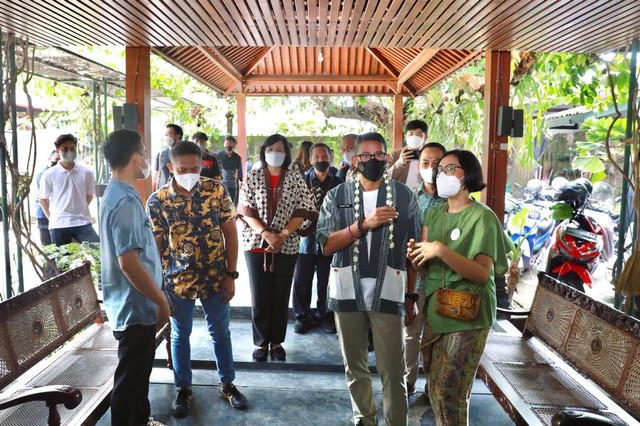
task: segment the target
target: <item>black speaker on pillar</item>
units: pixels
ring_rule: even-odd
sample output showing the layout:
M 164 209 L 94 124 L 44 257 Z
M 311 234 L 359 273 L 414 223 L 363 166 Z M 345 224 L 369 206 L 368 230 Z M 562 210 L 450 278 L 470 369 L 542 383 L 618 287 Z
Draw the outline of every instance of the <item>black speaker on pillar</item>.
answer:
M 113 110 L 114 130 L 126 129 L 135 131 L 137 130 L 138 122 L 137 104 L 133 103 L 126 103 L 121 106 L 114 106 Z
M 511 131 L 513 119 L 513 108 L 508 106 L 500 106 L 498 113 L 498 129 L 497 136 L 511 136 Z
M 508 106 L 503 106 L 499 108 L 498 115 L 498 136 L 522 137 L 523 133 L 524 117 L 522 109 L 514 109 Z
M 523 137 L 524 117 L 524 111 L 521 109 L 513 109 L 513 119 L 511 132 L 510 137 Z

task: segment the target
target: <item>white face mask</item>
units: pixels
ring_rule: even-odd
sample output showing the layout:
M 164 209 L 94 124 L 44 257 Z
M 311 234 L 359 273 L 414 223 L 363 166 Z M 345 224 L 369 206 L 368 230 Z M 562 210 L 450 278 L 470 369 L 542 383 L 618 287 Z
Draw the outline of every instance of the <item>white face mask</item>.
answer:
M 172 137 L 166 136 L 163 139 L 165 144 L 170 148 L 174 143 L 174 139 Z
M 265 158 L 268 165 L 274 167 L 279 167 L 283 164 L 286 157 L 286 153 L 273 151 L 271 152 L 266 152 L 265 154 Z
M 407 136 L 406 139 L 406 143 L 408 148 L 413 149 L 417 149 L 421 148 L 421 147 L 424 142 L 424 138 L 421 137 L 416 135 L 411 135 L 413 136 Z
M 173 175 L 179 185 L 186 190 L 189 191 L 196 185 L 200 178 L 199 174 L 188 173 L 188 174 Z
M 65 151 L 67 152 L 62 152 L 60 155 L 61 159 L 65 161 L 66 162 L 74 162 L 77 157 L 77 155 L 75 151 Z
M 142 178 L 145 180 L 149 177 L 151 170 L 151 168 L 149 162 L 144 157 L 140 156 L 140 158 L 142 158 L 145 163 L 145 167 L 143 168 L 139 166 L 142 172 L 144 177 Z
M 433 184 L 433 168 L 429 167 L 431 168 L 421 169 L 420 170 L 420 174 L 424 182 L 428 184 Z
M 460 180 L 463 178 L 458 178 L 454 175 L 450 176 L 445 175 L 444 173 L 440 173 L 436 179 L 436 185 L 439 197 L 448 198 L 454 196 L 460 191 L 461 187 Z
M 345 161 L 347 161 L 350 165 L 352 162 L 352 160 L 355 154 L 354 152 L 345 152 L 344 157 Z

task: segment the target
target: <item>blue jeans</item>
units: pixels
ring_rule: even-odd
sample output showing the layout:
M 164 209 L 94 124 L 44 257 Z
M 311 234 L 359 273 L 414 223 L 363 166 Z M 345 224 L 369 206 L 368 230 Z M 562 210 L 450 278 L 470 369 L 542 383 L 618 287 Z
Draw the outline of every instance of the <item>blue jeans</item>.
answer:
M 235 371 L 229 326 L 230 318 L 230 303 L 223 303 L 222 294 L 218 292 L 206 299 L 200 298 L 204 312 L 209 332 L 213 342 L 214 352 L 218 372 L 221 383 L 232 383 L 235 378 Z M 174 312 L 171 318 L 171 347 L 174 371 L 174 381 L 177 388 L 190 387 L 192 383 L 190 336 L 192 330 L 195 299 L 183 299 L 170 292 L 170 297 L 174 304 Z

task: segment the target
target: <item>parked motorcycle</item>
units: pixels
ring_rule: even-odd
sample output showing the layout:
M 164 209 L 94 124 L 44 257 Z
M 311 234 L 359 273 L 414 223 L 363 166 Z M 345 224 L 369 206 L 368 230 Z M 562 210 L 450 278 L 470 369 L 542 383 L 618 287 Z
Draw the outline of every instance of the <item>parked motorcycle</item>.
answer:
M 585 214 L 585 207 L 592 190 L 592 184 L 587 179 L 579 179 L 565 185 L 554 198 L 560 202 L 553 206 L 554 212 L 567 212 L 568 219 L 563 220 L 555 229 L 549 253 L 546 270 L 548 274 L 577 289 L 584 292 L 584 284 L 592 287 L 592 275 L 599 263 L 601 256 L 610 256 L 612 243 L 611 239 L 612 229 L 605 232 L 602 225 L 589 214 Z

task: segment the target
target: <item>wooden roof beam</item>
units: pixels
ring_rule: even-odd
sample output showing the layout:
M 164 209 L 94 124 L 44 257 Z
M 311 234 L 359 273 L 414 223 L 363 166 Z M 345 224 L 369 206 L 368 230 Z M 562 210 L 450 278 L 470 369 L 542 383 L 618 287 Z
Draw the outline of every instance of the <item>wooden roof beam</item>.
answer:
M 260 53 L 254 58 L 248 67 L 245 73 L 244 72 L 244 77 L 249 76 L 247 75 L 251 74 L 263 59 L 273 50 L 275 46 L 267 46 L 269 47 L 264 47 Z
M 347 76 L 331 75 L 306 75 L 300 76 L 293 75 L 289 76 L 255 76 L 245 77 L 245 86 L 268 85 L 274 86 L 279 85 L 296 85 L 319 86 L 337 85 L 350 86 L 387 86 L 391 84 L 396 85 L 397 79 L 392 76 L 386 75 Z
M 153 48 L 152 46 L 151 51 L 155 54 L 162 57 L 165 60 L 203 84 L 208 87 L 209 87 L 218 93 L 223 94 L 225 90 L 214 85 L 209 81 L 196 73 L 182 63 L 167 55 L 164 51 L 159 48 Z
M 386 58 L 379 49 L 375 48 L 371 48 L 367 47 L 366 50 L 384 69 L 397 79 L 400 74 L 390 62 Z M 393 93 L 398 93 L 398 90 L 402 88 L 403 85 L 412 97 L 416 97 L 416 92 L 412 85 L 407 82 L 403 84 L 398 84 L 390 88 L 395 92 Z
M 398 77 L 398 88 L 397 92 L 400 92 L 401 86 L 420 70 L 424 65 L 438 53 L 439 49 L 424 49 L 401 71 Z
M 233 86 L 241 86 L 243 77 L 242 75 L 220 51 L 216 48 L 212 46 L 196 46 L 197 49 L 210 61 L 219 68 L 233 80 L 234 80 Z
M 456 66 L 438 74 L 434 77 L 430 77 L 428 82 L 425 86 L 418 89 L 416 93 L 421 94 L 435 85 L 445 78 L 452 74 L 456 71 L 482 56 L 486 52 L 482 51 L 471 51 L 463 58 L 459 59 Z

